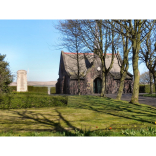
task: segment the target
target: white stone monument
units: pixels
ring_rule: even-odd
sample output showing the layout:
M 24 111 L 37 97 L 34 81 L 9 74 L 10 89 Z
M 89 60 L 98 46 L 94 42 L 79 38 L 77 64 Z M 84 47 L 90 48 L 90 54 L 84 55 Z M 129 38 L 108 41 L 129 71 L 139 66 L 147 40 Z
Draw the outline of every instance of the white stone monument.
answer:
M 50 95 L 50 87 L 48 87 L 48 95 Z
M 27 92 L 28 91 L 27 86 L 27 71 L 23 70 L 18 70 L 17 73 L 17 92 Z

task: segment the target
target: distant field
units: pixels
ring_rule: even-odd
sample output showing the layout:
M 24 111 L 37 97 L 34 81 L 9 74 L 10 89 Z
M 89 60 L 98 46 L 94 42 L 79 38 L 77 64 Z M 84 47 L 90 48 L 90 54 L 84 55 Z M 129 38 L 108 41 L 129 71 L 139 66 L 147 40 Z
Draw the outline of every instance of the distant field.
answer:
M 54 87 L 57 81 L 44 81 L 46 82 L 40 81 L 28 81 L 27 84 L 28 82 L 28 86 L 49 86 Z M 17 86 L 17 82 L 13 82 L 9 85 L 12 86 Z

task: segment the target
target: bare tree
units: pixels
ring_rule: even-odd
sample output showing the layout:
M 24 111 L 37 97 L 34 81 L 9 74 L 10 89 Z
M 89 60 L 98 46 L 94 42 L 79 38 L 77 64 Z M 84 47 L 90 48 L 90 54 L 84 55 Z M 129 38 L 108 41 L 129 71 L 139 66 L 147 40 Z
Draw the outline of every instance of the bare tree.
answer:
M 150 76 L 149 71 L 145 72 L 140 75 L 140 84 L 150 84 Z
M 62 42 L 61 42 L 60 46 L 67 49 L 70 52 L 74 54 L 72 55 L 67 55 L 76 61 L 73 62 L 73 66 L 69 66 L 66 68 L 70 69 L 75 76 L 76 74 L 76 78 L 78 81 L 78 95 L 80 95 L 80 80 L 83 76 L 84 75 L 83 71 L 82 67 L 83 68 L 82 64 L 79 62 L 84 59 L 84 55 L 80 55 L 83 51 L 83 45 L 81 40 L 80 39 L 81 34 L 80 33 L 79 29 L 81 24 L 80 24 L 79 20 L 65 20 L 63 21 L 59 21 L 59 23 L 56 27 L 56 29 L 60 31 L 63 37 L 61 38 Z M 76 65 L 76 69 L 75 67 Z
M 140 58 L 145 62 L 148 69 L 149 69 L 150 75 L 150 92 L 152 95 L 153 91 L 153 79 L 154 77 L 155 88 L 156 90 L 156 43 L 154 43 L 155 39 L 155 32 L 156 28 L 155 30 L 156 27 L 154 27 L 153 31 L 150 33 L 148 35 L 144 42 L 142 43 L 141 48 L 141 54 Z
M 116 52 L 116 47 L 118 40 L 119 42 L 119 37 L 116 32 L 113 31 L 112 26 L 114 23 L 113 21 L 111 24 L 107 24 L 107 27 L 105 27 L 104 22 L 106 25 L 106 20 L 82 20 L 81 23 L 82 24 L 81 29 L 80 28 L 82 42 L 83 42 L 87 50 L 88 51 L 92 52 L 99 57 L 101 62 L 102 82 L 102 86 L 101 97 L 105 97 L 106 85 L 106 78 L 113 65 L 114 59 Z M 106 65 L 106 57 L 107 53 L 110 53 L 111 51 L 112 56 L 110 65 L 108 68 Z
M 134 81 L 132 97 L 130 102 L 133 103 L 138 103 L 139 89 L 139 74 L 138 63 L 139 59 L 140 45 L 145 39 L 149 33 L 150 33 L 153 28 L 155 21 L 156 20 L 113 20 L 116 24 L 111 26 L 114 26 L 112 27 L 115 33 L 116 32 L 125 36 L 123 37 L 128 37 L 129 39 L 132 43 L 132 61 L 133 67 Z M 110 20 L 109 22 L 111 25 L 112 20 Z M 123 31 L 120 30 L 121 26 L 123 30 Z
M 122 36 L 123 54 L 123 61 L 122 59 L 121 64 L 119 63 L 121 69 L 120 72 L 120 83 L 119 90 L 117 96 L 117 98 L 115 99 L 120 100 L 123 92 L 124 85 L 124 81 L 127 75 L 128 70 L 129 66 L 129 63 L 128 56 L 132 46 L 131 45 L 130 40 L 129 42 L 128 32 L 126 29 L 125 31 L 121 25 L 119 25 L 121 33 L 120 35 Z M 124 21 L 121 22 L 127 26 L 127 23 Z M 124 30 L 126 35 L 125 37 L 124 35 Z

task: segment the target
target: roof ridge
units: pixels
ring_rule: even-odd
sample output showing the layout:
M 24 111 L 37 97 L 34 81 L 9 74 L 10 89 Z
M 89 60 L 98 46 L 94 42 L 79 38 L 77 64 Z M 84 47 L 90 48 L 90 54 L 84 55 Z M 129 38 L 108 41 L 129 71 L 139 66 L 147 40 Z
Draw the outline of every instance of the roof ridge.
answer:
M 65 54 L 77 54 L 77 53 L 71 52 L 62 52 Z M 94 53 L 87 53 L 86 54 L 93 55 L 94 55 Z M 106 55 L 113 55 L 111 53 L 107 53 Z M 79 54 L 85 54 L 85 53 L 78 53 Z M 116 55 L 118 54 L 113 54 Z

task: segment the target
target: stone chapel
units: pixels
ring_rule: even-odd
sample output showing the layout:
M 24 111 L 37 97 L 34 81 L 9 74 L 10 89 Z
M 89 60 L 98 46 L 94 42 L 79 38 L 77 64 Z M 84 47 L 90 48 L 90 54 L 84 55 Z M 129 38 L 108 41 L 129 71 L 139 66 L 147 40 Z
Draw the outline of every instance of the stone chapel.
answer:
M 80 75 L 81 75 L 80 80 L 80 91 L 82 95 L 88 94 L 101 93 L 102 76 L 101 65 L 101 61 L 99 57 L 93 53 L 89 53 L 83 54 L 84 53 L 79 53 Z M 76 57 L 77 57 L 76 53 L 69 53 L 61 51 L 60 61 L 59 72 L 59 77 L 56 84 L 56 93 L 59 94 L 78 94 L 78 90 L 77 71 L 78 73 L 77 66 L 77 61 Z M 119 53 L 118 52 L 115 56 L 113 66 L 106 78 L 106 94 L 113 94 L 118 92 L 120 81 L 120 68 L 119 64 L 123 63 L 121 57 Z M 133 76 L 132 74 L 128 72 L 124 83 L 124 87 L 123 92 L 126 93 L 130 93 L 132 92 L 133 80 Z M 112 58 L 111 54 L 107 54 L 106 57 L 106 67 L 109 67 Z

